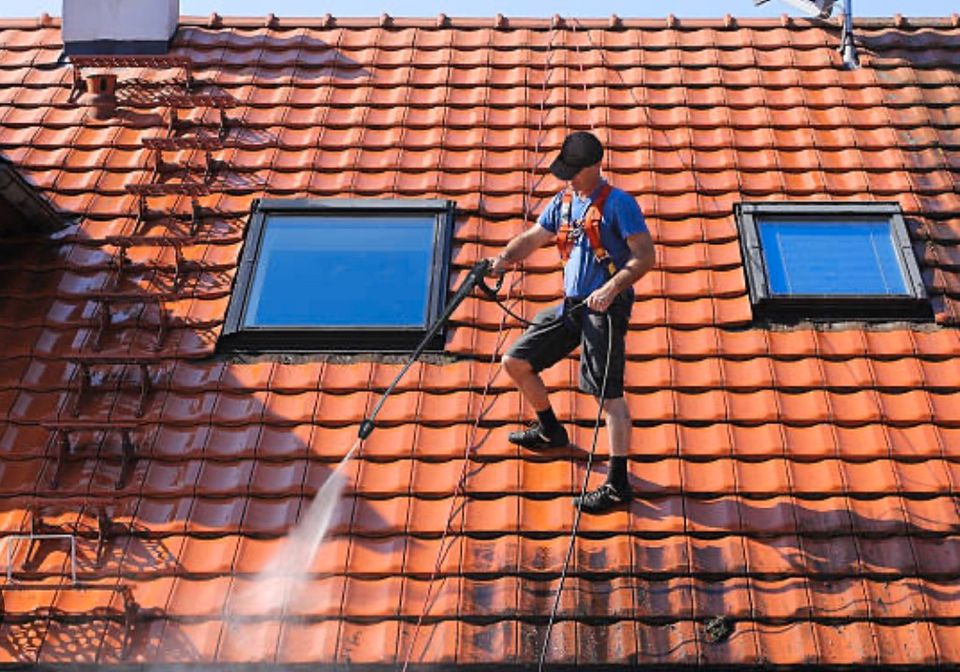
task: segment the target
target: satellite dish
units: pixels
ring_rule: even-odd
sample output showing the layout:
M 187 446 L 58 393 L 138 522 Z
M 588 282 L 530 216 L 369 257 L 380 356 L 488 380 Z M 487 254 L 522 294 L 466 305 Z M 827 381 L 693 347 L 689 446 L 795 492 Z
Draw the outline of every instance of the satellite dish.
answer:
M 859 68 L 859 61 L 854 42 L 852 16 L 852 0 L 843 0 L 844 5 L 841 43 L 839 49 L 846 69 L 854 69 Z M 826 19 L 831 16 L 837 0 L 782 0 L 786 3 L 806 13 L 811 16 Z M 758 6 L 764 4 L 770 0 L 754 0 L 754 5 Z
M 808 15 L 825 19 L 830 17 L 833 11 L 835 0 L 782 0 L 786 3 L 808 14 Z M 754 0 L 754 5 L 757 6 L 764 4 L 770 0 Z

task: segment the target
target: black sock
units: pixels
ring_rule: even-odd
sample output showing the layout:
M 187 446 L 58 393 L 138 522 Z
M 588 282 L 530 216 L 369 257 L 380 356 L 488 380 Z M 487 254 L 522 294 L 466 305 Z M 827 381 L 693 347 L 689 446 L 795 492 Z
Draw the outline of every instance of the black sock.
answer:
M 610 458 L 608 469 L 607 482 L 619 490 L 625 489 L 629 487 L 629 483 L 627 471 L 627 456 L 617 456 L 613 455 Z
M 543 434 L 548 438 L 557 433 L 561 428 L 552 408 L 548 406 L 548 408 L 542 411 L 535 411 Z

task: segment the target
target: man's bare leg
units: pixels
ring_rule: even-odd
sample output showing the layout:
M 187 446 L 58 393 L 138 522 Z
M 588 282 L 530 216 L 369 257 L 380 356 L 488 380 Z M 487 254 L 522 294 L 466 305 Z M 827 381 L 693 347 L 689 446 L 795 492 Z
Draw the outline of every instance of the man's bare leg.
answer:
M 518 445 L 529 448 L 560 447 L 567 445 L 568 439 L 566 432 L 557 419 L 550 405 L 548 391 L 541 378 L 533 369 L 531 364 L 525 360 L 504 355 L 503 368 L 516 384 L 522 395 L 533 407 L 537 415 L 538 425 L 523 432 L 512 432 L 508 440 Z
M 603 402 L 603 409 L 606 415 L 608 439 L 610 455 L 606 483 L 614 487 L 620 493 L 625 495 L 630 491 L 628 472 L 628 464 L 627 460 L 630 446 L 630 438 L 632 427 L 632 420 L 624 397 L 614 399 L 608 399 Z
M 621 398 L 605 400 L 602 407 L 606 415 L 610 457 L 606 482 L 595 490 L 587 493 L 582 497 L 574 497 L 574 505 L 580 507 L 582 511 L 589 513 L 602 513 L 629 502 L 632 497 L 628 474 L 627 456 L 629 451 L 632 422 L 625 399 Z
M 539 375 L 533 371 L 531 364 L 524 360 L 508 356 L 504 356 L 502 360 L 504 370 L 515 383 L 523 396 L 533 407 L 535 411 L 543 411 L 550 407 L 549 398 L 547 389 Z
M 603 403 L 606 420 L 610 455 L 628 457 L 632 427 L 632 420 L 624 397 L 609 399 Z

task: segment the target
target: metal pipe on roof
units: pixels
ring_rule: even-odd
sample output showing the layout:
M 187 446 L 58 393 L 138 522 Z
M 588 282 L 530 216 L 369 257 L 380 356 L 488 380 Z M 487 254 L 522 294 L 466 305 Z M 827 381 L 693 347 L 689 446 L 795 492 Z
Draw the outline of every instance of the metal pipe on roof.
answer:
M 851 70 L 860 68 L 859 60 L 854 41 L 853 26 L 852 0 L 844 0 L 844 8 L 843 29 L 840 50 L 845 67 Z

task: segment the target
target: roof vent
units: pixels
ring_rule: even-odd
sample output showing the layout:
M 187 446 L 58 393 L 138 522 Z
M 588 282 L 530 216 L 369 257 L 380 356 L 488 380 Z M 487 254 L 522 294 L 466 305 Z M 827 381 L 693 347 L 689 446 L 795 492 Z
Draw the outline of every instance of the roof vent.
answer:
M 113 73 L 107 73 L 97 72 L 86 77 L 86 92 L 80 99 L 81 104 L 93 106 L 93 118 L 102 120 L 111 118 L 115 112 L 117 101 L 116 93 L 117 75 Z
M 63 0 L 63 37 L 66 55 L 109 55 L 118 54 L 141 55 L 166 53 L 179 21 L 179 0 Z

